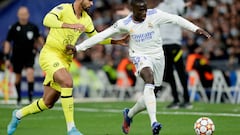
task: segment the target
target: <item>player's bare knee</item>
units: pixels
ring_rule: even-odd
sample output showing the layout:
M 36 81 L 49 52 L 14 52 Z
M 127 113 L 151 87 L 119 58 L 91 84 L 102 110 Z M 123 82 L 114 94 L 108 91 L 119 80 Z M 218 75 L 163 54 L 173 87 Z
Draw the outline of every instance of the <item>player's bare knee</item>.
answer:
M 73 86 L 73 82 L 69 80 L 66 80 L 60 85 L 64 88 L 72 88 Z
M 144 80 L 146 84 L 154 84 L 154 80 L 153 75 L 149 74 L 145 76 Z

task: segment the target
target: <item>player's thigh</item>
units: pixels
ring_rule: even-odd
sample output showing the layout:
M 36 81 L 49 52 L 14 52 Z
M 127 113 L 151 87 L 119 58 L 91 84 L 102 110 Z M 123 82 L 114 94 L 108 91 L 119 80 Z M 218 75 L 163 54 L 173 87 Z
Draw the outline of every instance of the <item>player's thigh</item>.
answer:
M 161 86 L 163 78 L 165 65 L 165 61 L 163 57 L 162 59 L 155 59 L 153 66 L 154 80 L 155 86 Z
M 141 76 L 145 83 L 152 83 L 154 82 L 153 69 L 153 58 L 145 56 L 138 56 L 134 57 L 131 57 L 131 59 L 137 70 L 137 74 Z
M 59 55 L 55 53 L 50 51 L 46 51 L 45 53 L 44 49 L 40 54 L 39 61 L 40 66 L 45 73 L 46 74 L 45 79 L 43 84 L 47 86 L 49 86 L 60 92 L 61 90 L 61 81 L 58 80 L 60 80 L 70 82 L 72 81 L 71 78 L 68 80 L 70 75 L 68 72 L 68 71 L 70 64 L 69 62 L 62 59 Z M 55 73 L 57 73 L 57 77 L 53 77 L 55 76 Z M 63 72 L 62 69 L 65 69 Z M 57 72 L 60 71 L 59 73 Z M 63 73 L 62 75 L 60 74 Z
M 137 71 L 137 74 L 140 75 L 141 70 L 146 67 L 148 67 L 152 70 L 153 70 L 153 66 L 151 58 L 144 56 L 134 56 L 136 57 L 131 57 L 131 60 L 135 66 Z
M 61 85 L 61 87 L 73 87 L 73 83 L 71 75 L 67 70 L 66 68 L 63 68 L 59 69 L 54 73 L 53 78 L 55 82 Z

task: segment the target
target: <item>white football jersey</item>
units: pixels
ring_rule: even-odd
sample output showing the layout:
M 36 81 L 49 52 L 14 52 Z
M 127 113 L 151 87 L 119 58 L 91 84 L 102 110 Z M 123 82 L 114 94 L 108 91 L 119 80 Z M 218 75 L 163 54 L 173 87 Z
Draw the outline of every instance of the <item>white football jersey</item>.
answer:
M 198 29 L 198 27 L 192 23 L 185 19 L 179 16 L 171 14 L 161 11 L 157 9 L 148 9 L 146 19 L 142 22 L 138 22 L 134 21 L 132 17 L 132 13 L 131 13 L 126 17 L 117 21 L 117 22 L 107 29 L 90 38 L 86 40 L 82 43 L 76 46 L 77 50 L 86 50 L 86 49 L 103 40 L 116 34 L 124 33 L 128 33 L 130 35 L 129 48 L 129 55 L 130 57 L 139 56 L 148 56 L 156 58 L 161 58 L 164 56 L 162 46 L 162 41 L 160 32 L 160 28 L 162 24 L 169 23 L 173 23 L 194 32 Z M 170 37 L 172 33 L 168 33 Z

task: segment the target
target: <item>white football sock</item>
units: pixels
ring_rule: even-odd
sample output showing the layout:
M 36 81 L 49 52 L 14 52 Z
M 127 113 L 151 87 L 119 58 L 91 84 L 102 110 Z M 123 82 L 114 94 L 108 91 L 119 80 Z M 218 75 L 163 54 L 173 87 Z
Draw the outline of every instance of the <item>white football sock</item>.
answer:
M 153 123 L 157 121 L 156 116 L 156 98 L 154 92 L 154 88 L 155 88 L 153 84 L 145 84 L 143 95 L 147 111 L 151 122 L 151 127 Z
M 19 109 L 16 113 L 16 117 L 19 119 L 23 118 L 22 117 L 22 113 Z
M 68 122 L 67 125 L 67 130 L 70 131 L 74 126 L 75 128 L 75 123 L 73 122 Z
M 146 109 L 146 108 L 144 100 L 143 95 L 141 95 L 134 106 L 130 109 L 128 113 L 128 117 L 132 118 L 138 113 Z

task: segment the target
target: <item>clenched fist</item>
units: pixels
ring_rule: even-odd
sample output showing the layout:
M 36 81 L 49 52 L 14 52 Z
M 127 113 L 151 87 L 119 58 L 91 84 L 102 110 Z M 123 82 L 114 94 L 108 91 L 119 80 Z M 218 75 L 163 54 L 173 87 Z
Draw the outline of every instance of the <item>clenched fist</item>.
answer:
M 70 44 L 66 46 L 66 54 L 71 55 L 75 54 L 77 51 L 76 52 L 76 47 L 74 45 L 70 45 Z

